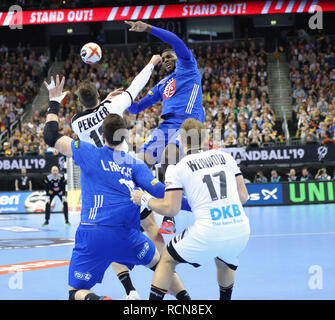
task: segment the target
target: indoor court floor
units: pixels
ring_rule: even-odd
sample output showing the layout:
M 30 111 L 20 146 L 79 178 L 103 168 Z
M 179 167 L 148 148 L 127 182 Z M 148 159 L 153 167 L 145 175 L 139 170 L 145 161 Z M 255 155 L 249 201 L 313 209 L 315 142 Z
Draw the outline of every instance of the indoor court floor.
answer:
M 240 265 L 237 271 L 232 300 L 326 300 L 335 298 L 335 204 L 258 207 L 244 208 L 250 220 L 251 236 L 248 245 L 240 257 Z M 63 214 L 52 214 L 48 228 L 41 226 L 44 220 L 43 214 L 0 215 L 0 300 L 63 300 L 68 298 L 67 283 L 69 260 L 72 252 L 74 236 L 80 218 L 78 213 L 71 213 L 70 218 L 71 226 L 65 226 Z M 185 264 L 177 266 L 177 270 L 193 300 L 215 300 L 219 297 L 214 260 L 207 264 L 197 268 Z M 106 272 L 102 284 L 96 285 L 93 289 L 97 294 L 109 296 L 114 299 L 122 299 L 125 291 L 110 267 Z M 134 284 L 142 299 L 147 300 L 153 272 L 141 266 L 133 269 L 131 276 Z M 177 234 L 194 221 L 192 215 L 186 212 L 181 212 L 176 218 Z M 165 299 L 176 299 L 168 294 Z M 162 217 L 156 217 L 159 225 Z M 168 235 L 165 240 L 172 239 Z

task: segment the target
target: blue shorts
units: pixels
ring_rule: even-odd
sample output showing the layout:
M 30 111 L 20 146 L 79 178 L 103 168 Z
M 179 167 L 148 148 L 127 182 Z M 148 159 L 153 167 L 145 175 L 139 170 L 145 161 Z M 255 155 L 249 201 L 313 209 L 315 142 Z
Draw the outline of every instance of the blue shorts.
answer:
M 179 135 L 179 130 L 181 125 L 184 120 L 183 118 L 178 118 L 177 121 L 175 119 L 167 120 L 163 121 L 152 133 L 145 142 L 140 150 L 140 151 L 148 154 L 154 158 L 156 164 L 161 162 L 161 157 L 163 152 L 165 148 L 168 144 L 175 144 L 180 150 L 179 140 L 180 136 Z
M 80 225 L 76 231 L 75 242 L 75 246 L 73 250 L 69 270 L 69 285 L 76 289 L 91 289 L 96 283 L 101 283 L 105 272 L 112 262 L 116 262 L 125 265 L 130 269 L 137 265 L 147 265 L 152 261 L 155 251 L 155 247 L 151 240 L 139 230 L 135 229 L 128 229 L 124 227 L 95 226 L 87 225 Z

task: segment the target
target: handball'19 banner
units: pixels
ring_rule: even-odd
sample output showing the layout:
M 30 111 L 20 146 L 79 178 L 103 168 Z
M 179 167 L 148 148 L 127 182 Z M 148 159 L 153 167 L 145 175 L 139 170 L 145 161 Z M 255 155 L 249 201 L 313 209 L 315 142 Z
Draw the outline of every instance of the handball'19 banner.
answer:
M 322 11 L 335 11 L 335 1 L 329 0 L 264 0 L 262 1 L 228 1 L 217 3 L 193 4 L 157 5 L 116 7 L 55 10 L 25 11 L 21 12 L 17 11 L 0 12 L 0 26 L 36 24 L 66 23 L 105 21 L 130 20 L 163 19 L 214 16 L 237 15 L 275 14 L 282 13 L 313 13 L 321 8 Z
M 306 163 L 312 163 L 335 162 L 335 144 L 329 144 L 327 145 L 316 145 L 294 146 L 259 148 L 227 148 L 222 150 L 229 153 L 232 155 L 239 165 L 252 165 L 279 164 Z
M 50 172 L 52 166 L 58 166 L 59 169 L 62 170 L 64 169 L 65 160 L 65 156 L 57 156 L 52 155 L 43 157 L 41 156 L 12 157 L 0 157 L 0 173 L 20 173 L 21 169 L 26 168 L 28 173 L 41 173 Z

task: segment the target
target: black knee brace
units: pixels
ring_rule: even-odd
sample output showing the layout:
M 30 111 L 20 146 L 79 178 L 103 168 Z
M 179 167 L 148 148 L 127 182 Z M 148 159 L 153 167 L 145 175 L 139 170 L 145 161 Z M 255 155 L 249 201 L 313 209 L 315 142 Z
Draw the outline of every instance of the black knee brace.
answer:
M 59 130 L 59 126 L 57 121 L 50 121 L 45 124 L 45 125 L 43 133 L 44 140 L 46 144 L 52 147 L 54 147 L 57 140 L 61 138 L 63 135 L 58 132 Z

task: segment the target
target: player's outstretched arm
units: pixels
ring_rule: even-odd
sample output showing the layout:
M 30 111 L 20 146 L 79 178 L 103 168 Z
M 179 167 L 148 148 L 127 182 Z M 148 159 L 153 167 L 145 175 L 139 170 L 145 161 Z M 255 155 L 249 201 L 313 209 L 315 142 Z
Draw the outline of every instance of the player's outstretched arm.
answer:
M 141 32 L 146 32 L 151 34 L 155 36 L 161 40 L 171 45 L 175 52 L 178 58 L 189 60 L 191 57 L 191 53 L 189 49 L 186 45 L 178 36 L 171 32 L 151 25 L 140 21 L 135 22 L 131 21 L 124 21 L 132 27 L 128 31 Z
M 159 199 L 155 198 L 150 195 L 138 190 L 134 190 L 131 194 L 131 199 L 135 204 L 143 206 L 152 210 L 161 215 L 166 216 L 172 217 L 176 216 L 181 209 L 181 206 L 183 194 L 182 190 L 170 190 L 166 192 L 163 199 Z
M 135 99 L 140 92 L 145 86 L 149 80 L 153 71 L 155 66 L 161 63 L 162 59 L 159 55 L 153 55 L 150 61 L 134 79 L 128 88 L 121 94 L 113 98 L 113 105 L 117 106 L 119 114 L 121 114 L 128 108 L 132 105 Z
M 71 145 L 72 139 L 59 133 L 58 115 L 60 107 L 60 103 L 66 95 L 68 93 L 63 91 L 65 80 L 64 76 L 60 82 L 59 75 L 56 75 L 56 80 L 55 82 L 52 76 L 50 84 L 44 82 L 49 92 L 49 107 L 47 113 L 46 121 L 43 134 L 44 139 L 46 144 L 54 148 L 61 153 L 67 156 L 72 156 L 72 150 Z
M 146 164 L 141 161 L 137 164 L 133 173 L 133 177 L 135 181 L 137 186 L 144 190 L 152 196 L 162 199 L 165 195 L 165 188 L 166 186 L 153 176 L 150 170 Z M 186 198 L 182 195 L 181 204 L 178 211 L 183 210 L 191 212 L 192 211 Z

